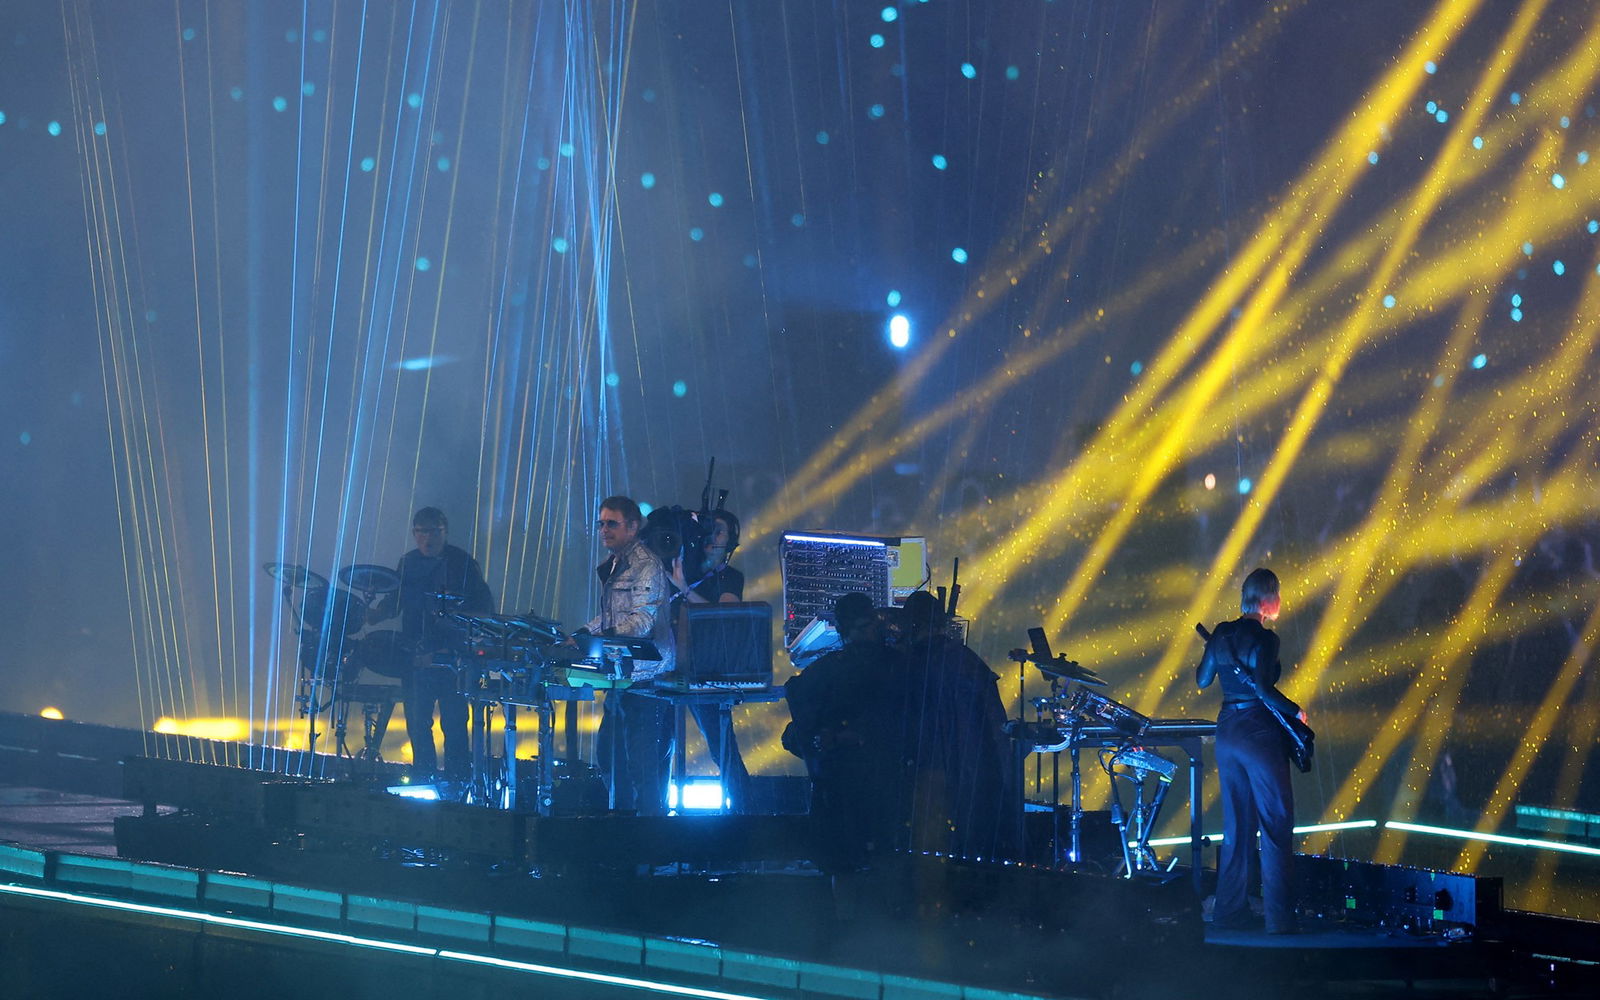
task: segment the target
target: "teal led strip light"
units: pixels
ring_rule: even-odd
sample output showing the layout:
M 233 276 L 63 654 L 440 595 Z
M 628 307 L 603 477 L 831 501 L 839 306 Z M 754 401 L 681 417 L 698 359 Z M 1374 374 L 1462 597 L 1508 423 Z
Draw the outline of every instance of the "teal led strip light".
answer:
M 1305 834 L 1377 827 L 1377 820 L 1361 820 L 1294 827 L 1293 834 Z M 1191 839 L 1187 836 L 1153 839 L 1148 842 L 1149 846 L 1173 846 L 1189 844 Z M 1203 838 L 1215 843 L 1224 842 L 1224 835 L 1220 833 L 1202 834 Z M 1134 846 L 1134 842 L 1130 841 L 1130 846 Z
M 0 893 L 54 901 L 276 935 L 480 965 L 545 976 L 649 991 L 704 1000 L 769 1000 L 763 997 L 690 987 L 664 982 L 505 959 L 491 956 L 412 945 L 308 928 L 302 928 L 194 911 L 88 896 L 56 890 L 14 885 L 0 885 Z
M 1538 840 L 1525 838 L 1393 821 L 1385 823 L 1386 828 L 1415 833 L 1419 833 L 1512 846 L 1600 857 L 1600 848 L 1591 847 L 1554 841 Z

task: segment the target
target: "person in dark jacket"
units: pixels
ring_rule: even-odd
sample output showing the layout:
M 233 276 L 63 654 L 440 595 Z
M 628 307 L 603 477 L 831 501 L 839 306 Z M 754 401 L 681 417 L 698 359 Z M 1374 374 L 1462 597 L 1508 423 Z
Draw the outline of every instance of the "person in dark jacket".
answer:
M 433 738 L 434 705 L 439 707 L 439 727 L 443 737 L 446 779 L 465 782 L 471 775 L 471 748 L 467 731 L 468 705 L 455 670 L 448 663 L 461 650 L 464 637 L 460 627 L 439 612 L 493 613 L 495 600 L 476 559 L 463 549 L 447 543 L 448 522 L 443 510 L 429 505 L 414 514 L 412 532 L 417 547 L 401 556 L 397 568 L 401 583 L 398 591 L 383 598 L 372 613 L 374 622 L 400 614 L 399 646 L 412 661 L 412 668 L 404 674 L 402 696 L 407 728 L 412 747 L 412 777 L 419 782 L 433 782 L 439 759 Z M 449 605 L 438 595 L 452 595 Z
M 1241 618 L 1216 625 L 1196 674 L 1197 685 L 1203 689 L 1218 681 L 1224 699 L 1217 721 L 1215 752 L 1224 809 L 1224 839 L 1220 853 L 1212 923 L 1219 928 L 1244 929 L 1256 926 L 1247 898 L 1250 858 L 1258 831 L 1265 923 L 1268 933 L 1296 933 L 1293 876 L 1293 796 L 1283 728 L 1267 707 L 1269 703 L 1285 715 L 1298 715 L 1300 709 L 1275 689 L 1282 672 L 1277 635 L 1265 625 L 1277 619 L 1281 605 L 1278 579 L 1269 569 L 1257 568 L 1242 583 Z
M 835 624 L 845 646 L 822 657 L 784 684 L 792 721 L 781 736 L 784 748 L 805 760 L 813 785 L 812 810 L 819 838 L 817 861 L 823 870 L 836 875 L 868 866 L 873 856 L 889 850 L 894 835 L 903 722 L 900 713 L 902 681 L 901 659 L 886 644 L 884 630 L 869 597 L 848 593 L 835 601 Z

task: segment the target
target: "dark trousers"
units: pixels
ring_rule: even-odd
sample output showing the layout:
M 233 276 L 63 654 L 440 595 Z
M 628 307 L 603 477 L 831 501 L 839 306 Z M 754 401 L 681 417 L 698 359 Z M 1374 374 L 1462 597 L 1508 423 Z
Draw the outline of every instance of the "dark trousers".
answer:
M 598 763 L 610 789 L 613 809 L 635 811 L 641 815 L 663 815 L 666 811 L 667 768 L 672 746 L 673 727 L 672 708 L 669 702 L 624 690 L 613 690 L 606 694 L 598 740 Z
M 467 730 L 468 707 L 466 697 L 459 692 L 456 673 L 452 668 L 429 665 L 416 668 L 403 684 L 403 696 L 407 731 L 412 747 L 413 773 L 417 780 L 431 781 L 439 764 L 433 736 L 434 704 L 439 706 L 439 727 L 443 736 L 446 774 L 452 779 L 465 780 L 471 772 L 471 750 Z
M 1282 727 L 1263 704 L 1258 702 L 1242 706 L 1224 706 L 1219 716 L 1215 751 L 1224 807 L 1224 841 L 1221 848 L 1213 920 L 1226 922 L 1247 917 L 1250 858 L 1258 834 L 1266 925 L 1269 930 L 1291 928 L 1294 924 L 1293 850 L 1292 846 L 1293 798 Z
M 726 729 L 726 743 L 721 711 L 716 704 L 698 703 L 690 706 L 690 712 L 704 735 L 709 754 L 718 765 L 724 796 L 732 800 L 736 811 L 740 809 L 746 793 L 749 775 L 741 755 L 730 716 Z

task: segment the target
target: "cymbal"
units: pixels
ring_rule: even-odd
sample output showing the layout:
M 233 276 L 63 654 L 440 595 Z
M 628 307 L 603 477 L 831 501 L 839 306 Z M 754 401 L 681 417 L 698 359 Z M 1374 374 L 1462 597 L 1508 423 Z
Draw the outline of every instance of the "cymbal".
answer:
M 370 595 L 393 593 L 400 588 L 401 579 L 395 571 L 386 566 L 370 564 L 354 564 L 340 569 L 338 575 L 341 582 L 349 589 Z
M 309 590 L 326 590 L 329 586 L 329 580 L 299 565 L 279 562 L 270 562 L 263 565 L 263 569 L 272 577 L 285 583 L 292 587 L 300 587 Z
M 1042 674 L 1094 686 L 1107 686 L 1108 682 L 1089 669 L 1083 667 L 1074 661 L 1067 660 L 1064 655 L 1058 655 L 1055 659 L 1047 660 L 1037 659 L 1032 661 Z

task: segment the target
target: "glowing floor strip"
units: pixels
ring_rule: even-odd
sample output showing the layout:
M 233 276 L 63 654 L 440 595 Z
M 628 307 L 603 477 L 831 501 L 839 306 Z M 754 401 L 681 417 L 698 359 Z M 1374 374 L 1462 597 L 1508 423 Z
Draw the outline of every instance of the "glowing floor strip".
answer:
M 1393 821 L 1385 822 L 1386 828 L 1409 832 L 1451 837 L 1521 847 L 1593 856 L 1600 856 L 1600 848 L 1591 847 L 1554 841 L 1536 840 L 1525 838 Z
M 1293 834 L 1305 834 L 1377 827 L 1377 820 L 1362 820 L 1294 827 Z M 1154 839 L 1149 841 L 1149 846 L 1172 846 L 1189 844 L 1191 838 L 1186 836 Z M 1202 834 L 1203 838 L 1215 843 L 1224 842 L 1224 835 L 1220 833 Z
M 689 987 L 670 983 L 504 959 L 493 956 L 447 950 L 368 938 L 335 932 L 289 926 L 201 912 L 136 903 L 26 886 L 0 885 L 0 893 L 38 898 L 125 912 L 191 921 L 199 923 L 425 957 L 430 957 L 561 978 L 712 1000 L 768 1000 L 762 997 Z

